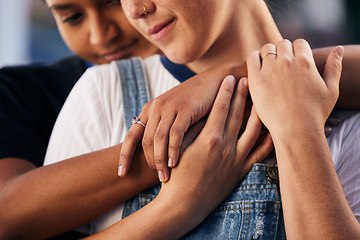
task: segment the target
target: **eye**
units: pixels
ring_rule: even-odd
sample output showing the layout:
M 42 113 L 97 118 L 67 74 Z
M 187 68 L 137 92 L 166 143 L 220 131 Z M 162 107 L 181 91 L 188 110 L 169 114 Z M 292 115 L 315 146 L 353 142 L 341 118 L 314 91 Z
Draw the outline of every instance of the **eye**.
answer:
M 62 21 L 64 22 L 62 23 L 67 23 L 72 25 L 76 25 L 76 24 L 80 23 L 81 19 L 82 19 L 83 15 L 82 13 L 79 13 L 72 15 L 68 17 L 65 17 Z

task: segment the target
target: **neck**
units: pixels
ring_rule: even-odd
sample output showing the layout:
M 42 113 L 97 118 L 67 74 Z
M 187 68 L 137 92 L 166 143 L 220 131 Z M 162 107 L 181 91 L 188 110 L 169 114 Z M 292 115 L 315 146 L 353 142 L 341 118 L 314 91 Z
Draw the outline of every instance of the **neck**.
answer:
M 227 24 L 219 36 L 206 53 L 200 58 L 188 64 L 186 66 L 196 73 L 204 71 L 214 66 L 224 63 L 229 63 L 245 61 L 250 53 L 255 50 L 260 50 L 263 45 L 267 43 L 271 43 L 275 44 L 280 41 L 282 37 L 276 25 L 266 4 L 263 0 L 253 0 L 249 1 L 243 1 L 239 9 L 234 10 L 229 19 L 231 19 L 230 24 Z

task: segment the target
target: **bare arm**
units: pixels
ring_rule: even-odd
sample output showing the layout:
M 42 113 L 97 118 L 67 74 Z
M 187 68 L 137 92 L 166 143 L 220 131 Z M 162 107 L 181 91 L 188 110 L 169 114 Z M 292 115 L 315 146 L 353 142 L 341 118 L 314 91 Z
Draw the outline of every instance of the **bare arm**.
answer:
M 157 178 L 149 168 L 144 159 L 141 151 L 137 151 L 134 159 L 135 163 L 131 169 L 129 175 L 124 178 L 119 178 L 116 172 L 121 144 L 113 147 L 95 152 L 43 167 L 37 168 L 27 161 L 19 159 L 4 159 L 0 161 L 0 209 L 0 239 L 45 238 L 58 234 L 82 225 L 95 218 L 142 191 L 158 183 Z
M 90 239 L 178 239 L 197 225 L 219 204 L 226 198 L 248 172 L 254 163 L 259 159 L 259 155 L 267 155 L 272 148 L 271 139 L 268 135 L 264 144 L 251 153 L 250 152 L 259 136 L 262 125 L 255 113 L 249 119 L 245 132 L 238 138 L 243 117 L 247 93 L 248 90 L 243 80 L 238 84 L 232 101 L 235 84 L 234 77 L 231 81 L 227 78 L 221 86 L 213 107 L 204 127 L 193 143 L 181 155 L 181 160 L 178 166 L 172 170 L 172 176 L 169 182 L 163 183 L 160 193 L 154 200 L 138 211 L 100 233 L 90 237 Z
M 255 107 L 261 119 L 269 130 L 273 139 L 279 168 L 280 186 L 283 207 L 286 235 L 290 239 L 358 239 L 360 235 L 360 226 L 353 213 L 348 203 L 334 167 L 323 129 L 324 123 L 335 105 L 339 92 L 339 81 L 341 73 L 342 47 L 337 47 L 332 50 L 327 61 L 322 79 L 315 66 L 309 45 L 303 40 L 297 40 L 292 44 L 288 41 L 280 41 L 276 47 L 277 55 L 268 55 L 261 63 L 259 53 L 255 53 L 250 56 L 248 61 L 249 79 L 249 87 Z M 264 46 L 261 52 L 262 56 L 267 52 L 275 50 L 275 46 L 271 44 Z M 303 115 L 307 120 L 303 121 Z
M 220 85 L 220 81 L 226 74 L 232 74 L 239 78 L 247 75 L 246 63 L 237 63 L 219 66 L 199 74 L 165 93 L 147 104 L 140 115 L 140 119 L 147 124 L 151 120 L 145 130 L 140 126 L 134 125 L 130 130 L 131 135 L 124 142 L 124 146 L 119 164 L 124 166 L 125 170 L 130 166 L 132 153 L 135 147 L 141 140 L 146 154 L 146 158 L 150 166 L 156 171 L 162 171 L 165 176 L 164 182 L 168 180 L 170 175 L 168 167 L 175 167 L 178 161 L 179 149 L 182 138 L 188 127 L 206 115 L 209 111 Z M 344 68 L 340 84 L 340 96 L 337 107 L 346 108 L 360 108 L 359 94 L 357 92 L 360 88 L 360 45 L 350 45 L 345 47 Z M 314 57 L 320 73 L 322 73 L 328 55 L 332 48 L 328 47 L 313 50 Z

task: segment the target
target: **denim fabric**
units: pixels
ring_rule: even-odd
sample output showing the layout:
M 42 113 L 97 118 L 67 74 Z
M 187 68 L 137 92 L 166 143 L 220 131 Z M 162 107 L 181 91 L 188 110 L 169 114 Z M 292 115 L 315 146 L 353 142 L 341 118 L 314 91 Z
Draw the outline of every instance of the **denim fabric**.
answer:
M 266 176 L 269 166 L 257 163 L 236 190 L 197 227 L 180 239 L 264 239 L 268 240 L 273 239 L 286 239 L 279 191 L 277 185 L 269 182 Z M 160 184 L 140 194 L 126 203 L 123 213 L 123 218 L 144 206 L 155 198 L 160 189 Z
M 130 59 L 116 61 L 117 69 L 118 67 L 119 78 L 121 81 L 122 96 L 123 100 L 124 112 L 124 121 L 127 129 L 131 128 L 131 119 L 139 115 L 143 107 L 149 100 L 149 94 L 147 85 L 143 66 L 140 58 L 135 57 Z

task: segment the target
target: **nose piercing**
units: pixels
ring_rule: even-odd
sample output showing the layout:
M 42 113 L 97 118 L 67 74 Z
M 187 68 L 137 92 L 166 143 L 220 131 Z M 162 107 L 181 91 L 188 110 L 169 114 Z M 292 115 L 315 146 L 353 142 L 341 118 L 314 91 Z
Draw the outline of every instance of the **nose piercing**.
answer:
M 144 10 L 143 16 L 147 15 L 148 13 L 148 11 L 147 11 L 145 6 L 143 6 L 143 12 Z

